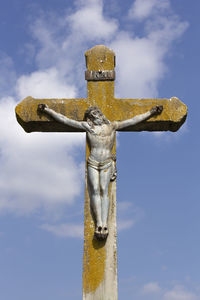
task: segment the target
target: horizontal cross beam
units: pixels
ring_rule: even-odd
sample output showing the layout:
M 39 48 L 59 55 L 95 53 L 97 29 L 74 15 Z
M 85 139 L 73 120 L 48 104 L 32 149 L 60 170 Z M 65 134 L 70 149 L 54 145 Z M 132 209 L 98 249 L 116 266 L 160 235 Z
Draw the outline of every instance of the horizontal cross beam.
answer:
M 173 98 L 169 99 L 110 99 L 109 108 L 110 112 L 108 118 L 111 121 L 119 121 L 131 118 L 136 115 L 141 114 L 149 110 L 156 105 L 163 105 L 163 110 L 162 114 L 151 118 L 148 120 L 133 126 L 128 127 L 123 131 L 177 131 L 185 121 L 187 114 L 187 106 L 174 96 Z M 62 124 L 57 122 L 47 115 L 41 114 L 37 111 L 38 104 L 42 103 L 46 104 L 57 112 L 77 121 L 82 121 L 86 110 L 90 105 L 89 99 L 79 98 L 81 99 L 35 99 L 31 97 L 27 97 L 16 106 L 16 116 L 18 121 L 26 132 L 36 132 L 40 131 L 45 132 L 75 132 L 80 130 Z M 104 113 L 103 108 L 102 111 Z

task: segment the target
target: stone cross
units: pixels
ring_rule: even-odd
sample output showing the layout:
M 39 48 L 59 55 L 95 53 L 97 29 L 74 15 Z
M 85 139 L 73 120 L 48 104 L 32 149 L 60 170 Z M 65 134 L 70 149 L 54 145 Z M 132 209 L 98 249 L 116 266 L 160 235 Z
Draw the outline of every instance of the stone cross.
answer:
M 83 121 L 85 112 L 90 106 L 98 106 L 109 121 L 120 121 L 127 120 L 151 110 L 155 106 L 163 106 L 163 112 L 135 125 L 131 125 L 125 128 L 125 131 L 177 131 L 184 122 L 187 115 L 187 107 L 178 98 L 174 97 L 170 99 L 117 99 L 114 97 L 115 63 L 115 55 L 113 51 L 103 45 L 99 45 L 92 48 L 85 53 L 87 70 L 84 77 L 87 81 L 87 90 L 88 94 L 86 99 L 35 99 L 29 96 L 16 106 L 16 116 L 18 121 L 23 128 L 27 132 L 41 131 L 46 132 L 67 132 L 84 131 L 84 130 L 58 122 L 49 115 L 38 112 L 38 105 L 42 103 L 48 106 L 52 110 L 69 118 L 78 121 Z M 116 180 L 112 181 L 109 186 L 109 197 L 110 201 L 108 222 L 109 232 L 107 239 L 101 240 L 95 239 L 94 234 L 95 224 L 90 207 L 90 199 L 88 193 L 87 180 L 85 180 L 85 209 L 84 244 L 83 269 L 83 300 L 117 300 L 117 253 L 116 238 L 117 234 L 116 229 Z M 89 145 L 87 140 L 86 147 L 86 163 L 90 152 Z M 112 149 L 113 156 L 117 153 L 115 143 Z M 86 169 L 86 179 L 87 177 L 87 167 Z

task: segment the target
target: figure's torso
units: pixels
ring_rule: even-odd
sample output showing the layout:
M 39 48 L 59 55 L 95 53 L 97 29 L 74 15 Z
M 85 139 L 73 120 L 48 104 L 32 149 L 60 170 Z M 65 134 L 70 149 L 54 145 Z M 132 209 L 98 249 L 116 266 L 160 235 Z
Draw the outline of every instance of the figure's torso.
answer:
M 97 125 L 91 126 L 87 132 L 87 137 L 89 142 L 90 148 L 90 157 L 95 160 L 99 162 L 102 162 L 111 157 L 113 145 L 114 145 L 115 137 L 115 131 L 112 125 L 113 124 L 105 124 L 101 125 Z

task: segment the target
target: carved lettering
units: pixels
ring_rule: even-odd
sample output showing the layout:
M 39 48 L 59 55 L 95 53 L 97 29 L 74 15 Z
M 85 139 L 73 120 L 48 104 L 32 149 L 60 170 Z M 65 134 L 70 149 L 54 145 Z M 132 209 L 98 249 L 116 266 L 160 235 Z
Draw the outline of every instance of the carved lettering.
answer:
M 107 70 L 91 71 L 87 70 L 85 73 L 85 79 L 89 81 L 107 81 L 105 80 L 111 81 L 115 80 L 115 71 L 113 70 Z

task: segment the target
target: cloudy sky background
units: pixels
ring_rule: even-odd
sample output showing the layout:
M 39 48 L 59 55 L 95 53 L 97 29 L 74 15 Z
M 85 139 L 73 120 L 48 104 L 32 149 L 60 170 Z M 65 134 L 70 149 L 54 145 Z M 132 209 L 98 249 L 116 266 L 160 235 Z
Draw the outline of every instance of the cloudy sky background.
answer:
M 6 0 L 0 4 L 0 199 L 0 295 L 2 300 L 49 299 L 47 300 L 81 299 L 82 278 L 83 226 L 84 191 L 84 160 L 85 134 L 43 133 L 26 134 L 16 121 L 14 111 L 16 104 L 26 96 L 56 98 L 86 97 L 87 93 L 84 77 L 85 65 L 84 52 L 97 44 L 104 44 L 115 50 L 117 66 L 116 96 L 125 98 L 178 97 L 189 106 L 189 115 L 186 124 L 176 133 L 122 133 L 118 135 L 117 163 L 118 167 L 117 193 L 118 207 L 118 253 L 119 299 L 128 300 L 200 300 L 199 259 L 200 248 L 199 159 L 200 147 L 198 126 L 199 92 L 199 53 L 200 49 L 198 12 L 200 8 L 198 1 L 178 0 L 140 0 L 130 1 L 110 0 L 44 1 Z

